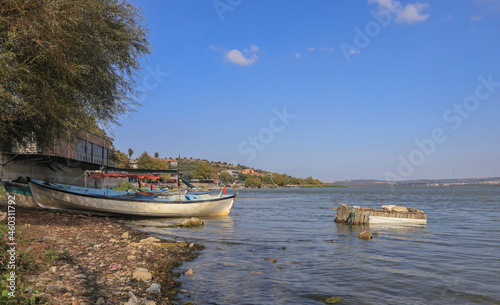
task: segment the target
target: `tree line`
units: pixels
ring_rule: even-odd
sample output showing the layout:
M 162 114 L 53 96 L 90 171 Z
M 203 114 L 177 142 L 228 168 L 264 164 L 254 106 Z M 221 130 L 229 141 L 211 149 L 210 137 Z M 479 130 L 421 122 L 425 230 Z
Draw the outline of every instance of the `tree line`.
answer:
M 175 160 L 178 164 L 174 168 L 180 171 L 185 179 L 192 180 L 197 179 L 201 180 L 220 179 L 225 185 L 229 185 L 235 182 L 243 183 L 245 187 L 285 187 L 289 185 L 301 185 L 315 186 L 323 185 L 321 181 L 312 177 L 302 178 L 297 178 L 286 174 L 274 173 L 259 169 L 254 169 L 256 175 L 240 173 L 236 178 L 228 171 L 240 171 L 249 167 L 240 164 L 234 165 L 226 162 L 216 161 L 209 161 L 205 159 L 183 158 L 180 157 L 176 158 L 167 158 Z M 151 157 L 147 152 L 143 152 L 136 160 L 138 168 L 155 170 L 168 169 L 169 165 L 166 158 L 160 158 L 158 151 Z M 131 168 L 130 158 L 134 153 L 132 149 L 128 149 L 128 155 L 114 148 L 110 149 L 110 155 L 109 159 L 114 163 L 114 166 L 121 168 Z

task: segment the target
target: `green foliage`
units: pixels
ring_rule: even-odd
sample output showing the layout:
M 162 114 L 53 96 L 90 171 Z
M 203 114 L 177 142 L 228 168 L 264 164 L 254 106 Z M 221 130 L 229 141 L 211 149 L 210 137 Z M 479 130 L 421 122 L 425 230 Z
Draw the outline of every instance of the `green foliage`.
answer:
M 212 169 L 206 162 L 200 162 L 196 167 L 193 174 L 194 179 L 210 179 L 214 171 Z
M 119 187 L 114 188 L 113 190 L 122 191 L 127 191 L 131 189 L 135 190 L 135 189 L 129 181 L 124 181 L 126 182 L 122 182 Z
M 9 297 L 6 290 L 7 282 L 3 278 L 9 278 L 11 269 L 8 269 L 8 263 L 10 255 L 7 251 L 11 248 L 7 244 L 7 238 L 8 226 L 0 222 L 0 272 L 3 276 L 0 284 L 1 285 L 0 304 L 35 304 L 35 295 L 38 294 L 35 290 L 30 293 L 26 293 L 23 283 L 23 277 L 35 274 L 42 269 L 47 267 L 51 257 L 46 257 L 45 252 L 39 251 L 34 251 L 29 247 L 33 242 L 29 237 L 25 235 L 25 231 L 21 228 L 16 228 L 16 266 L 15 270 L 16 274 L 16 290 L 15 297 Z M 53 252 L 49 251 L 50 256 L 56 254 Z
M 280 186 L 284 186 L 283 185 L 284 180 L 282 175 L 277 173 L 273 173 L 272 175 L 274 180 L 274 183 Z
M 137 167 L 140 169 L 153 169 L 153 163 L 152 158 L 145 150 L 141 156 L 137 158 Z
M 261 179 L 262 183 L 266 185 L 270 185 L 274 184 L 274 183 L 273 179 L 269 176 L 260 176 L 259 178 Z
M 145 152 L 138 158 L 137 159 L 137 165 L 139 169 L 163 170 L 168 169 L 168 163 L 166 160 L 152 157 L 146 152 Z
M 0 200 L 7 200 L 6 195 L 5 195 L 3 187 L 0 187 Z
M 230 183 L 234 182 L 234 177 L 229 173 L 225 171 L 223 171 L 220 176 L 220 178 L 224 184 L 232 184 Z
M 240 173 L 238 176 L 238 180 L 243 181 L 243 182 L 247 180 L 247 178 L 251 177 L 251 175 L 248 175 Z
M 1 293 L 0 296 L 0 304 L 10 305 L 11 304 L 36 304 L 36 295 L 39 294 L 37 291 L 30 293 L 25 293 L 24 285 L 21 285 L 21 287 L 17 287 L 14 297 L 8 295 L 10 291 L 7 286 L 9 286 L 7 281 L 11 276 L 8 274 L 3 274 L 3 276 L 6 280 L 1 279 L 0 284 Z M 18 282 L 18 277 L 16 274 L 16 282 Z
M 109 151 L 109 160 L 114 163 L 114 166 L 120 168 L 129 168 L 130 164 L 129 163 L 129 157 L 124 153 L 119 150 L 116 150 L 113 146 Z
M 128 150 L 128 154 L 129 158 L 131 158 L 134 152 L 130 147 Z
M 128 1 L 104 0 L 64 0 L 18 1 L 8 0 L 0 4 L 0 99 L 0 142 L 9 143 L 15 140 L 22 142 L 33 136 L 41 146 L 48 146 L 58 139 L 75 137 L 80 131 L 97 122 L 103 127 L 115 123 L 123 115 L 131 111 L 133 106 L 138 105 L 139 93 L 136 89 L 134 78 L 140 67 L 140 62 L 150 51 L 146 30 L 142 24 L 143 18 L 138 8 Z
M 251 187 L 260 188 L 262 184 L 261 180 L 256 176 L 249 176 L 245 181 L 245 187 Z
M 225 171 L 229 169 L 240 170 L 247 168 L 246 166 L 238 164 L 237 166 L 218 161 L 207 161 L 206 159 L 182 158 L 180 156 L 176 159 L 178 163 L 176 168 L 181 172 L 184 177 L 189 180 L 196 179 L 204 179 L 217 178 L 219 172 L 220 174 L 219 178 L 226 184 L 234 182 L 234 178 L 230 174 Z M 317 179 L 310 177 L 304 178 L 306 179 L 293 177 L 286 174 L 272 173 L 261 169 L 257 169 L 256 172 L 264 175 L 238 174 L 238 180 L 244 182 L 251 177 L 255 178 L 249 183 L 254 187 L 258 187 L 262 186 L 267 187 L 285 187 L 288 185 L 299 185 L 305 187 L 323 187 L 323 184 Z

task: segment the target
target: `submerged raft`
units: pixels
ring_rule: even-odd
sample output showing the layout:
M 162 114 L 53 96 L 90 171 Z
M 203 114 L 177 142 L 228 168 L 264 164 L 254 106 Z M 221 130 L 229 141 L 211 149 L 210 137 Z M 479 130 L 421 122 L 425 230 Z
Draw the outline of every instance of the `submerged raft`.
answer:
M 332 208 L 338 212 L 334 221 L 338 223 L 357 224 L 355 225 L 374 223 L 394 223 L 423 224 L 427 224 L 427 216 L 422 211 L 415 209 L 404 209 L 408 211 L 393 211 L 388 209 L 363 208 L 355 206 L 348 206 L 344 204 L 338 207 Z

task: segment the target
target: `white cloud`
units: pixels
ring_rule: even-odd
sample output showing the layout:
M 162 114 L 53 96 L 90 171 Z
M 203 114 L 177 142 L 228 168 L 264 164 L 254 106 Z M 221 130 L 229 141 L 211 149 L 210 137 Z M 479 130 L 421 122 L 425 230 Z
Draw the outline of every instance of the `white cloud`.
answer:
M 334 52 L 334 49 L 332 48 L 319 47 L 320 52 L 321 51 Z
M 225 53 L 225 59 L 232 63 L 242 66 L 247 66 L 253 64 L 258 58 L 259 57 L 255 54 L 251 55 L 248 59 L 242 53 L 242 52 L 236 49 L 234 49 Z
M 237 49 L 228 50 L 222 47 L 210 46 L 211 50 L 224 52 L 224 59 L 232 63 L 242 66 L 248 66 L 253 64 L 259 59 L 256 53 L 259 49 L 256 45 L 251 45 L 249 49 L 244 49 L 243 52 Z
M 322 47 L 311 47 L 307 49 L 307 51 L 312 52 L 318 50 L 316 51 L 321 51 L 334 52 L 334 48 Z
M 448 14 L 448 15 L 440 20 L 445 21 L 452 19 L 454 17 L 450 14 Z
M 298 59 L 302 58 L 301 57 L 301 54 L 299 53 L 295 53 L 295 57 Z
M 253 45 L 251 45 L 250 49 L 245 49 L 244 52 L 249 53 L 254 53 L 258 51 L 260 49 L 257 46 Z
M 482 18 L 480 17 L 482 16 L 476 15 L 470 18 L 472 19 L 469 20 L 474 21 L 481 21 Z
M 426 20 L 431 14 L 422 14 L 422 10 L 423 10 L 429 7 L 429 3 L 423 3 L 419 2 L 412 4 L 408 4 L 403 7 L 400 2 L 392 0 L 368 0 L 368 3 L 377 3 L 380 9 L 388 10 L 392 13 L 396 15 L 395 22 L 402 23 L 407 23 L 409 24 L 417 22 L 422 22 Z
M 372 3 L 378 3 L 379 7 L 383 9 L 392 10 L 396 8 L 400 3 L 398 2 L 393 2 L 393 0 L 370 0 L 367 2 Z
M 396 18 L 396 22 L 401 22 L 410 24 L 416 22 L 425 21 L 430 15 L 431 14 L 427 14 L 425 15 L 421 14 L 421 11 L 429 7 L 429 3 L 422 3 L 418 2 L 414 4 L 409 4 L 405 6 L 403 10 L 397 14 Z

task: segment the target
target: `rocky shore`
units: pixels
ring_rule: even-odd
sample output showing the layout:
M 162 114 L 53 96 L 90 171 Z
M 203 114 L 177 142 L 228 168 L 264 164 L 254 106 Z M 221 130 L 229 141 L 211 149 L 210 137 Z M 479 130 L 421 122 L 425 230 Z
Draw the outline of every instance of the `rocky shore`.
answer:
M 16 297 L 35 300 L 36 304 L 70 304 L 74 305 L 107 304 L 149 305 L 160 304 L 179 304 L 178 293 L 190 293 L 179 289 L 180 285 L 178 278 L 181 272 L 187 272 L 181 268 L 174 269 L 184 262 L 196 258 L 203 246 L 191 243 L 162 240 L 155 238 L 125 226 L 122 219 L 117 218 L 22 208 L 17 207 L 16 212 L 16 225 L 17 257 L 16 268 L 18 277 Z M 6 256 L 3 252 L 1 267 L 5 269 Z M 6 235 L 2 233 L 2 247 L 6 247 Z M 5 205 L 0 205 L 2 212 L 6 212 Z M 190 269 L 187 274 L 194 272 Z M 1 222 L 5 226 L 5 219 Z

